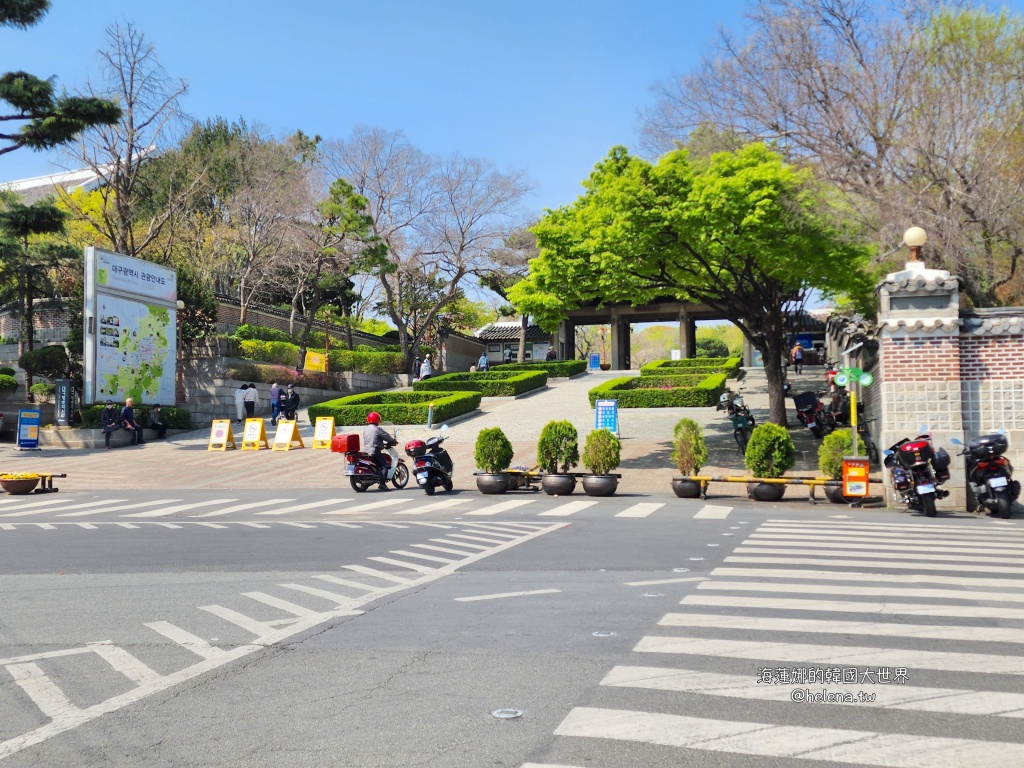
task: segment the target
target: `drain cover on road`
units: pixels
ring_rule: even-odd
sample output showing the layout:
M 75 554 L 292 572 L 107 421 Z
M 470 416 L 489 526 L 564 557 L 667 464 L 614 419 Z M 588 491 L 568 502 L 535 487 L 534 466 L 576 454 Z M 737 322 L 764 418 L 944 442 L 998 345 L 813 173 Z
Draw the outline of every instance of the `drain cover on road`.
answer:
M 521 717 L 524 711 L 510 708 L 504 708 L 502 709 L 497 709 L 492 711 L 491 714 L 494 718 L 501 719 L 513 719 Z

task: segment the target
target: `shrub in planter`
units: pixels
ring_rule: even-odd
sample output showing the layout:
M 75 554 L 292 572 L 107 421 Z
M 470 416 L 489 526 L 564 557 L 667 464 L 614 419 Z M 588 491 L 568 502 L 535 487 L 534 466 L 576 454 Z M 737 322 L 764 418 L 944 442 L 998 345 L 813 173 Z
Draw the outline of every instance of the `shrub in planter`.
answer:
M 835 431 L 825 437 L 818 451 L 819 467 L 822 474 L 833 480 L 841 480 L 843 456 L 852 455 L 852 440 L 849 428 Z M 829 500 L 835 503 L 845 503 L 856 499 L 849 499 L 843 495 L 841 487 L 832 487 L 826 486 L 824 490 Z M 858 455 L 867 456 L 866 446 L 863 440 L 858 435 Z
M 0 374 L 0 398 L 5 398 L 14 392 L 18 387 L 17 380 L 11 375 Z
M 481 471 L 476 478 L 478 488 L 482 493 L 489 494 L 504 493 L 508 487 L 508 475 L 506 471 L 510 466 L 513 455 L 512 446 L 499 426 L 481 430 L 477 438 L 474 457 L 477 466 Z
M 48 382 L 40 382 L 30 386 L 30 392 L 33 396 L 35 401 L 41 403 L 47 403 L 51 401 L 55 392 L 55 384 Z
M 585 467 L 594 475 L 606 475 L 619 466 L 621 445 L 620 441 L 613 433 L 606 429 L 597 429 L 588 434 L 582 456 L 582 461 Z
M 2 366 L 0 369 L 0 375 L 11 376 L 11 377 L 15 376 L 16 370 L 8 366 Z
M 787 430 L 775 424 L 765 423 L 754 428 L 747 446 L 744 459 L 746 468 L 757 478 L 779 478 L 796 464 L 795 447 Z M 785 489 L 783 484 L 760 483 L 751 487 L 750 491 L 752 496 L 759 500 L 771 501 L 781 499 Z
M 566 473 L 579 462 L 578 435 L 576 428 L 568 421 L 550 421 L 542 430 L 537 446 L 538 462 L 543 472 L 551 474 Z
M 675 425 L 673 433 L 673 447 L 672 460 L 682 476 L 691 476 L 697 474 L 708 458 L 708 452 L 701 428 L 697 422 L 691 419 L 683 418 Z M 672 488 L 679 498 L 698 498 L 702 489 L 700 481 L 678 479 L 672 479 Z

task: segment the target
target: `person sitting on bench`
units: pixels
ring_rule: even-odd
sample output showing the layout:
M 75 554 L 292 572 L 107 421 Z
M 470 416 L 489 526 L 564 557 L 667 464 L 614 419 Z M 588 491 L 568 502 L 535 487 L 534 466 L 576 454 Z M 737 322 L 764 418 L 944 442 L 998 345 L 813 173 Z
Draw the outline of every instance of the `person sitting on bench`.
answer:
M 155 404 L 149 412 L 148 417 L 148 427 L 157 432 L 157 439 L 163 439 L 166 434 L 167 428 L 161 419 L 161 405 Z

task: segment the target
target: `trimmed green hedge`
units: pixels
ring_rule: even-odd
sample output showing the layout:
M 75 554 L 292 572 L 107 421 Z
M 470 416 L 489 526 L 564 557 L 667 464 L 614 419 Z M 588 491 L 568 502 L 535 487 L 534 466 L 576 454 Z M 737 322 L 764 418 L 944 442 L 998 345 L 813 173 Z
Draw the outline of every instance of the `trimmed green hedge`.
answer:
M 161 406 L 161 421 L 170 429 L 181 429 L 186 430 L 191 428 L 190 419 L 190 413 L 187 409 L 183 409 L 170 406 Z M 77 428 L 90 429 L 101 429 L 100 417 L 105 405 L 98 404 L 81 408 L 82 422 Z M 136 422 L 148 430 L 148 416 L 151 406 L 133 406 Z M 119 414 L 123 403 L 115 404 L 115 409 Z
M 582 373 L 587 370 L 587 360 L 569 360 L 567 361 L 545 361 L 541 362 L 501 364 L 493 366 L 492 371 L 527 370 L 541 370 L 546 371 L 549 377 L 567 378 Z
M 328 356 L 330 372 L 352 371 L 374 375 L 400 374 L 407 372 L 403 356 L 396 352 L 358 351 L 332 349 Z M 299 347 L 295 344 L 283 341 L 264 341 L 256 339 L 239 340 L 239 353 L 245 360 L 294 367 L 298 361 Z M 308 348 L 310 352 L 324 353 L 323 348 Z
M 725 372 L 728 378 L 735 377 L 741 366 L 742 360 L 738 358 L 690 358 L 679 360 L 656 360 L 640 368 L 641 376 L 660 376 L 685 375 L 694 372 Z
M 627 377 L 614 379 L 589 391 L 588 395 L 592 408 L 598 399 L 617 399 L 619 408 L 695 407 L 705 407 L 717 404 L 718 398 L 725 388 L 726 374 L 718 373 L 706 377 L 693 387 L 679 387 L 667 389 L 638 388 L 639 377 Z
M 635 388 L 639 389 L 644 388 L 656 389 L 663 388 L 671 388 L 692 387 L 697 385 L 709 376 L 720 372 L 716 371 L 709 371 L 695 374 L 660 376 L 643 376 L 638 378 L 636 382 Z
M 485 397 L 510 397 L 544 387 L 547 383 L 548 375 L 545 371 L 496 371 L 486 372 L 452 373 L 430 378 L 424 381 L 413 382 L 413 391 L 478 391 Z
M 365 426 L 367 414 L 376 411 L 383 421 L 399 424 L 426 424 L 429 404 L 434 404 L 434 423 L 439 424 L 444 421 L 479 409 L 482 395 L 477 392 L 445 392 L 389 392 L 367 393 L 341 398 L 310 406 L 308 410 L 310 420 L 314 422 L 317 417 L 334 416 L 336 425 L 355 426 Z

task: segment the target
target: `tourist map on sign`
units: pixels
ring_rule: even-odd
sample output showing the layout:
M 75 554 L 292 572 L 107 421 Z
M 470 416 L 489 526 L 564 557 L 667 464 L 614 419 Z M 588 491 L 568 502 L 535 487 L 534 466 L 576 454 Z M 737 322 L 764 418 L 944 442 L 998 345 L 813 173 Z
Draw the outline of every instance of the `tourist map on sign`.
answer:
M 129 396 L 139 404 L 174 403 L 174 312 L 165 308 L 128 300 L 102 296 L 99 301 L 98 323 L 99 337 L 99 352 L 97 356 L 97 383 L 100 400 L 110 398 L 122 403 Z

